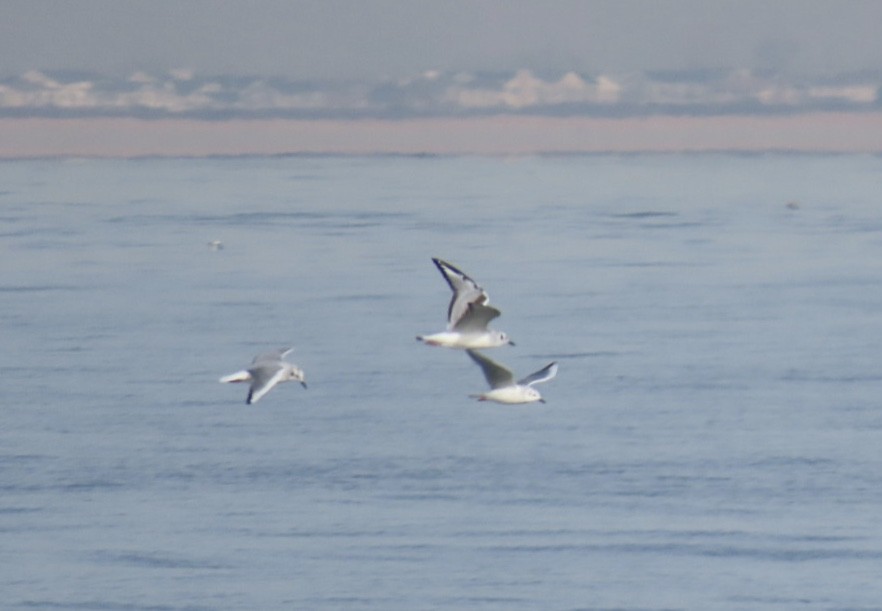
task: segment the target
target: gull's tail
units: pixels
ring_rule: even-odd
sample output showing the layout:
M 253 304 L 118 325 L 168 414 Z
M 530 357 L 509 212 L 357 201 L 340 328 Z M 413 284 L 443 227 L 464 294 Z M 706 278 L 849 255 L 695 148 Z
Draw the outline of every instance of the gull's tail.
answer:
M 219 378 L 219 382 L 224 383 L 232 383 L 247 382 L 251 380 L 251 374 L 246 370 L 242 370 L 223 377 Z

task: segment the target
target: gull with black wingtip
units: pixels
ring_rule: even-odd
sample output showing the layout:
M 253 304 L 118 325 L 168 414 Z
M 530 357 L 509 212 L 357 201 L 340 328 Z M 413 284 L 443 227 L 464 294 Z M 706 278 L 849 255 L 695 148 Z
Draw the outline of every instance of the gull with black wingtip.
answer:
M 479 365 L 492 390 L 488 392 L 470 396 L 481 401 L 490 401 L 507 404 L 516 404 L 536 402 L 546 402 L 532 385 L 550 380 L 556 376 L 558 369 L 558 364 L 554 362 L 539 370 L 515 382 L 513 374 L 510 370 L 478 352 L 471 350 L 467 350 L 468 355 Z
M 448 323 L 445 331 L 427 335 L 417 336 L 417 340 L 429 345 L 463 349 L 482 349 L 514 344 L 505 333 L 488 328 L 488 324 L 502 313 L 499 310 L 489 305 L 489 294 L 466 274 L 452 265 L 438 258 L 432 260 L 450 286 L 453 293 L 448 309 Z
M 283 360 L 287 355 L 292 352 L 293 348 L 280 350 L 263 353 L 256 356 L 248 368 L 220 378 L 220 383 L 237 383 L 250 382 L 249 392 L 245 402 L 250 405 L 257 402 L 274 387 L 280 383 L 292 380 L 298 380 L 303 387 L 307 388 L 304 372 L 296 366 Z

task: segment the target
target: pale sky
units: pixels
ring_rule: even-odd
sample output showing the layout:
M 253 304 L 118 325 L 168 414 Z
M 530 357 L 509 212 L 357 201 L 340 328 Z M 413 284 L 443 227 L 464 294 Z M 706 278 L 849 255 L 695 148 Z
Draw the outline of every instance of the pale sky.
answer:
M 189 69 L 206 74 L 274 75 L 297 79 L 402 78 L 433 68 L 449 71 L 512 70 L 606 72 L 746 68 L 813 77 L 879 70 L 882 66 L 882 2 L 871 0 L 401 0 L 134 0 L 1 0 L 0 5 L 0 79 L 30 70 L 82 70 L 124 77 L 136 70 L 159 71 Z

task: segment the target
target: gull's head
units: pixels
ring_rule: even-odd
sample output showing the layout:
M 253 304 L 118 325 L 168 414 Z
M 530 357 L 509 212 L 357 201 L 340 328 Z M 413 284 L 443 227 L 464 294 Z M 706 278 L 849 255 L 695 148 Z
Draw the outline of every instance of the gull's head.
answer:
M 499 343 L 499 345 L 506 345 L 506 344 L 514 346 L 515 344 L 508 336 L 505 332 L 498 332 L 497 336 L 497 340 Z
M 531 387 L 525 387 L 524 397 L 527 402 L 540 402 L 545 403 L 545 401 L 537 390 Z
M 304 372 L 300 369 L 292 366 L 288 370 L 286 380 L 298 380 L 305 389 L 307 386 L 305 380 L 305 376 Z

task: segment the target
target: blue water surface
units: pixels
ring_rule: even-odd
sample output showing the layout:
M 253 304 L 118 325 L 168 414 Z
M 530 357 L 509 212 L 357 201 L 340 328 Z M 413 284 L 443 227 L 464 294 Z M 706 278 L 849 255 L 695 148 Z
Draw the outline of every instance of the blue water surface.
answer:
M 725 155 L 494 157 L 299 157 L 224 159 L 43 160 L 0 162 L 0 369 L 4 374 L 0 436 L 0 590 L 5 609 L 243 610 L 260 609 L 625 609 L 882 609 L 882 370 L 882 158 L 869 156 Z M 560 375 L 540 388 L 548 403 L 518 406 L 477 403 L 467 395 L 486 389 L 479 369 L 461 352 L 421 345 L 414 336 L 443 329 L 450 291 L 429 259 L 447 258 L 478 280 L 504 314 L 493 323 L 518 343 L 487 353 L 522 376 L 556 359 Z M 254 406 L 245 406 L 245 387 L 217 383 L 261 351 L 290 346 L 310 385 L 283 384 Z

